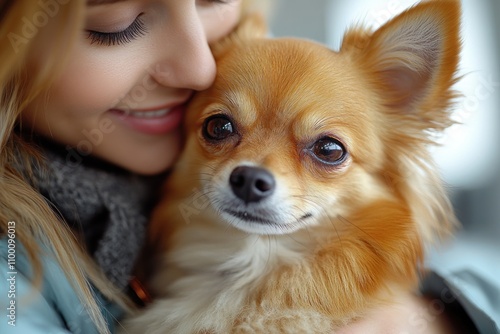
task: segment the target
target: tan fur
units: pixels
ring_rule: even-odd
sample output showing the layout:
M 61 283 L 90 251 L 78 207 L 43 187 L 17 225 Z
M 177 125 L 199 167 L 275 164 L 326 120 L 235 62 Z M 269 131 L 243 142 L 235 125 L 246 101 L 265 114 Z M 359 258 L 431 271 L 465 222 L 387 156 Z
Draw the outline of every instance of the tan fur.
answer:
M 157 300 L 150 308 L 129 322 L 128 333 L 331 333 L 336 327 L 362 315 L 368 308 L 390 302 L 396 292 L 415 288 L 425 245 L 435 234 L 447 234 L 454 222 L 454 216 L 427 150 L 432 140 L 429 131 L 441 131 L 451 123 L 448 114 L 455 95 L 451 88 L 455 81 L 460 43 L 458 35 L 460 10 L 458 1 L 426 1 L 405 12 L 373 33 L 356 28 L 347 32 L 340 52 L 336 53 L 316 43 L 294 39 L 264 39 L 252 34 L 255 18 L 248 19 L 235 34 L 213 48 L 217 59 L 218 73 L 214 86 L 194 97 L 186 119 L 186 149 L 165 187 L 165 197 L 153 216 L 150 238 L 161 263 L 154 266 L 150 286 Z M 247 206 L 271 222 L 250 234 L 244 220 L 222 214 L 226 202 L 239 206 L 232 196 L 228 181 L 231 171 L 240 165 L 261 167 L 271 172 L 278 186 L 270 199 Z M 325 135 L 340 140 L 350 154 L 345 161 L 336 166 L 321 163 L 311 155 L 310 146 Z M 208 117 L 222 113 L 232 119 L 235 134 L 214 143 L 206 140 L 202 128 Z

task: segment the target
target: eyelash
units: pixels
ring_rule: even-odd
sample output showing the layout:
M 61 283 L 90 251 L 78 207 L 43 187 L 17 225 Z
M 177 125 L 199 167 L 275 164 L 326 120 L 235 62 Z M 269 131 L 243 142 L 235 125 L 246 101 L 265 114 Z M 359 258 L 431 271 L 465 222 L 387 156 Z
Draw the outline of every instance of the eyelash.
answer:
M 108 46 L 115 45 L 120 45 L 128 43 L 144 35 L 147 31 L 143 21 L 139 15 L 127 28 L 121 31 L 108 33 L 88 30 L 88 38 L 91 44 L 104 45 Z
M 204 0 L 209 3 L 222 4 L 227 4 L 233 0 Z
M 125 29 L 121 31 L 108 33 L 90 30 L 88 30 L 88 38 L 91 44 L 104 45 L 108 46 L 115 45 L 120 45 L 128 43 L 144 35 L 147 31 L 147 30 L 141 18 L 142 13 L 136 18 L 132 24 Z M 231 0 L 205 0 L 210 3 L 219 4 L 227 4 L 231 2 Z

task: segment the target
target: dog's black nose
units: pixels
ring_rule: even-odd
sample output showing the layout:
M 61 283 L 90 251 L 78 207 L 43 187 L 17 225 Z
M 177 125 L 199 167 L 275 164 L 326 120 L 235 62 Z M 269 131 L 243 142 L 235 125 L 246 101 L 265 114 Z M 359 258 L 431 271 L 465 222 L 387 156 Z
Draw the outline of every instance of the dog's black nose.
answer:
M 274 192 L 275 186 L 275 180 L 272 174 L 265 169 L 256 167 L 245 166 L 241 166 L 234 169 L 230 176 L 229 181 L 234 194 L 246 203 L 257 202 L 269 196 Z

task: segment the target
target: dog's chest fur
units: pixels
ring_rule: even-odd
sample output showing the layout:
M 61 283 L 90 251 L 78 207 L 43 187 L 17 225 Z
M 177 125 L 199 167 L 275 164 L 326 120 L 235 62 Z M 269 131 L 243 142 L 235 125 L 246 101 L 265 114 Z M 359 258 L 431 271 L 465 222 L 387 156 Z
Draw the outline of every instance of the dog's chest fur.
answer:
M 284 316 L 271 314 L 267 320 L 262 317 L 262 309 L 267 305 L 258 303 L 258 290 L 283 267 L 305 264 L 312 253 L 314 240 L 307 231 L 283 236 L 264 236 L 250 235 L 225 227 L 223 223 L 216 229 L 213 224 L 198 221 L 183 229 L 175 236 L 176 244 L 175 251 L 164 257 L 164 270 L 158 273 L 151 285 L 154 294 L 166 298 L 160 301 L 163 307 L 155 307 L 160 311 L 167 324 L 179 324 L 178 333 L 195 333 L 201 330 L 209 329 L 217 333 L 234 332 L 258 332 L 259 325 L 269 330 L 270 323 L 276 323 L 275 316 Z M 330 328 L 330 322 L 317 312 L 304 310 L 291 310 L 290 317 L 308 318 L 303 322 L 311 325 L 311 318 L 316 318 L 320 328 Z M 243 310 L 244 318 L 240 318 Z M 169 334 L 174 329 L 168 329 Z

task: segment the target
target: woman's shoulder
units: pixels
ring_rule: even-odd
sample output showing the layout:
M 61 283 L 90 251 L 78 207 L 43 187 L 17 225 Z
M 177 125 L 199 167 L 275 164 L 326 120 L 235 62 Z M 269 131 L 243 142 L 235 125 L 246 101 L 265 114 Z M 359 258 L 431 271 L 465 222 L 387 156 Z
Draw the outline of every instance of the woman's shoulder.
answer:
M 61 268 L 48 250 L 42 252 L 39 256 L 43 272 L 41 285 L 37 287 L 32 284 L 33 270 L 24 247 L 15 239 L 15 235 L 8 234 L 0 239 L 0 280 L 8 284 L 0 284 L 1 306 L 2 313 L 7 312 L 0 323 L 0 332 L 5 333 L 15 332 L 24 333 L 70 333 L 93 334 L 98 332 L 74 289 Z M 114 323 L 115 318 L 121 315 L 121 311 L 114 305 L 104 300 L 98 291 L 95 297 L 100 299 L 100 305 L 103 305 L 103 311 L 110 324 Z

